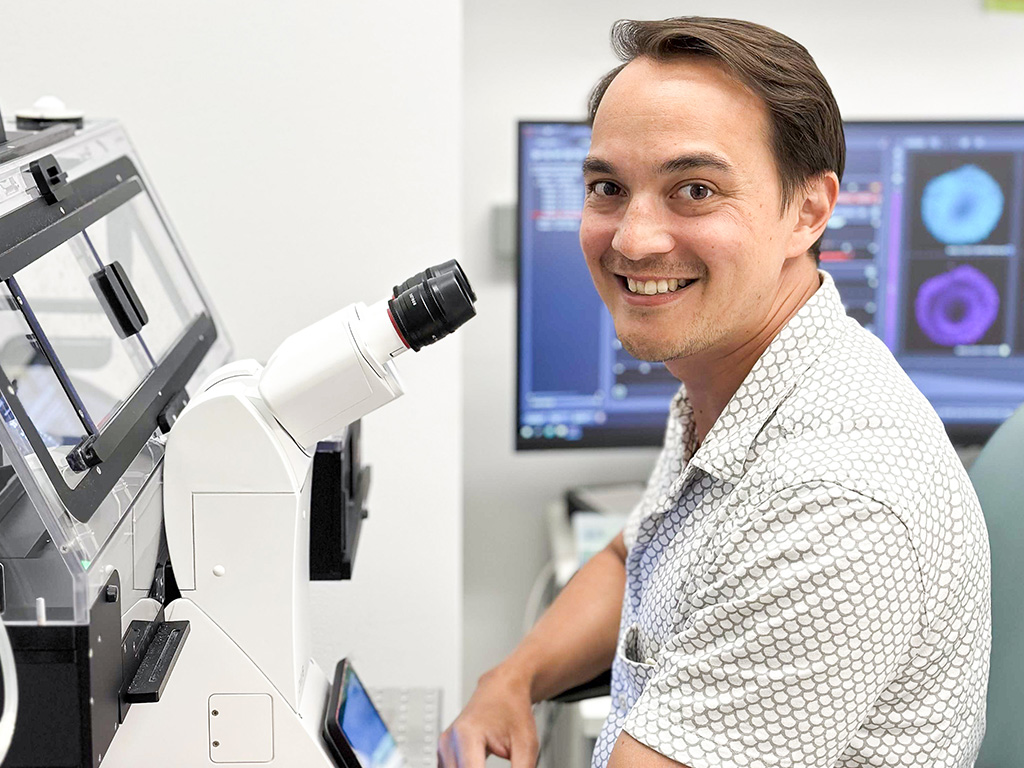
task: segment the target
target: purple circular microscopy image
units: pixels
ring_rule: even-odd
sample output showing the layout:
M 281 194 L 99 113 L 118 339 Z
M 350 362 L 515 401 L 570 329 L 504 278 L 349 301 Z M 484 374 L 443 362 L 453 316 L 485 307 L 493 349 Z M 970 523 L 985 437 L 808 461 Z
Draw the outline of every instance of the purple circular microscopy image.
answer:
M 917 322 L 926 335 L 936 344 L 947 347 L 974 344 L 981 340 L 997 317 L 1000 301 L 998 290 L 989 278 L 977 268 L 967 265 L 963 265 L 930 278 L 922 283 L 915 300 L 915 311 Z

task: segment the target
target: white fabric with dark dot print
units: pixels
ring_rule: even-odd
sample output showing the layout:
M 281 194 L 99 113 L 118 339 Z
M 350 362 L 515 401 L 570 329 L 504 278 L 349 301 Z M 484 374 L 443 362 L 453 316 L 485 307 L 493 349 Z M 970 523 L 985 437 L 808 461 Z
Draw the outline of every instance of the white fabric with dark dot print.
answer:
M 909 766 L 973 766 L 984 731 L 990 636 L 989 556 L 987 534 L 977 498 L 936 414 L 881 342 L 846 316 L 832 279 L 822 271 L 822 286 L 770 344 L 695 454 L 691 408 L 682 389 L 673 402 L 664 446 L 642 501 L 626 525 L 627 583 L 612 685 L 612 711 L 597 744 L 592 766 L 604 768 L 621 731 L 689 768 Z

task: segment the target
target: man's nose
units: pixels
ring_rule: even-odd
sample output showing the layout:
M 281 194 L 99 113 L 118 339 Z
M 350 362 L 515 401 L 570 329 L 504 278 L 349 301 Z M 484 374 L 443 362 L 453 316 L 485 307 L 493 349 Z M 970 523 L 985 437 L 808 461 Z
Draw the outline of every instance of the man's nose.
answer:
M 635 196 L 630 201 L 617 228 L 611 244 L 614 250 L 631 260 L 639 260 L 650 256 L 668 253 L 674 248 L 674 240 L 669 231 L 664 220 L 664 211 L 657 201 L 645 196 Z

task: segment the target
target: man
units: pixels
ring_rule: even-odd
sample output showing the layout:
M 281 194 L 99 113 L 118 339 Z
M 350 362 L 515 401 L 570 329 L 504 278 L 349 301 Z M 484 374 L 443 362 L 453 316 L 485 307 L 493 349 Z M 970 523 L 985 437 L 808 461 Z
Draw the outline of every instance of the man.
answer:
M 612 710 L 593 755 L 595 768 L 777 766 L 972 766 L 983 734 L 990 629 L 987 537 L 976 497 L 936 415 L 879 341 L 846 316 L 830 276 L 816 269 L 820 239 L 836 202 L 845 155 L 840 114 L 827 84 L 804 47 L 771 29 L 736 20 L 684 18 L 615 24 L 612 40 L 625 63 L 599 83 L 591 99 L 592 146 L 583 167 L 587 190 L 580 237 L 589 268 L 625 348 L 641 359 L 662 361 L 683 384 L 671 408 L 665 444 L 642 501 L 620 536 L 583 567 L 511 656 L 481 679 L 470 703 L 441 740 L 441 765 L 480 768 L 487 753 L 510 758 L 513 768 L 532 768 L 538 747 L 530 706 L 612 667 Z

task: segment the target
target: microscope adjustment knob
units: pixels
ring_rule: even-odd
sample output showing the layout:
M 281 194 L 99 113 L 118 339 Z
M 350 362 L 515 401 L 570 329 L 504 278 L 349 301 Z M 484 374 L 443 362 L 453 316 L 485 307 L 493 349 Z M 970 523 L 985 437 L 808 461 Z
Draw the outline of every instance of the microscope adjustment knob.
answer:
M 59 123 L 69 123 L 78 128 L 84 127 L 84 113 L 80 110 L 68 108 L 63 101 L 52 95 L 40 97 L 31 108 L 19 110 L 16 114 L 18 130 L 40 130 Z

